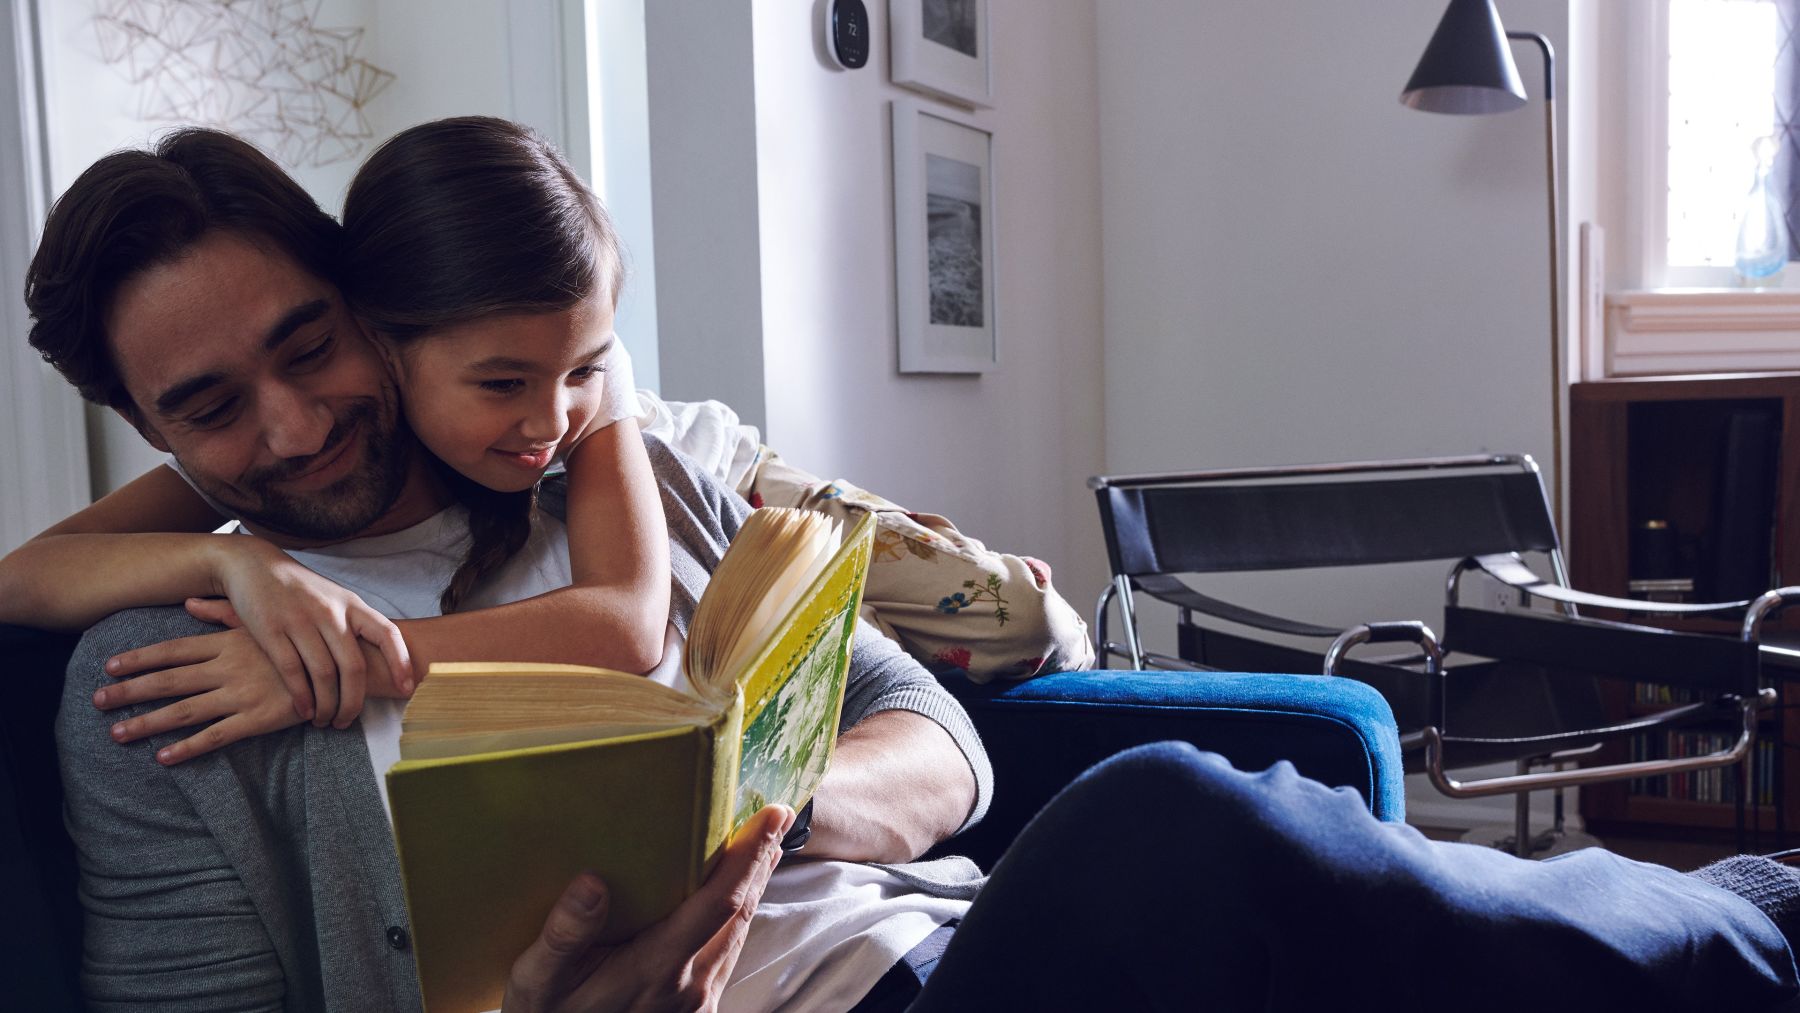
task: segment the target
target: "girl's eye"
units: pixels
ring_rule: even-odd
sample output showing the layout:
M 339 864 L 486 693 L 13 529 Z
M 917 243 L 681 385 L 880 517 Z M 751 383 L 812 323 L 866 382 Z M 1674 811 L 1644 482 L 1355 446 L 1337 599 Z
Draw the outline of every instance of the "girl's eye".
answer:
M 604 364 L 595 363 L 574 369 L 569 373 L 570 378 L 579 381 L 584 381 L 592 377 L 605 372 Z
M 482 390 L 498 394 L 508 394 L 517 392 L 524 387 L 524 381 L 517 379 L 479 380 L 478 385 Z

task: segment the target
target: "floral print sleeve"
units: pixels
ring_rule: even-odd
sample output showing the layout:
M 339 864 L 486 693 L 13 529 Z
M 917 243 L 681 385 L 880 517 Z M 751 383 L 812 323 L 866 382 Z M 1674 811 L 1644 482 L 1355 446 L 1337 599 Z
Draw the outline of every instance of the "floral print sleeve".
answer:
M 977 681 L 1026 678 L 1046 672 L 1090 668 L 1095 657 L 1086 624 L 1053 587 L 1050 566 L 1034 558 L 993 552 L 940 515 L 914 512 L 843 481 L 826 481 L 794 467 L 764 447 L 756 469 L 745 477 L 738 490 L 753 504 L 808 508 L 847 520 L 872 512 L 879 524 L 864 599 L 863 616 L 930 668 L 940 671 L 962 669 Z

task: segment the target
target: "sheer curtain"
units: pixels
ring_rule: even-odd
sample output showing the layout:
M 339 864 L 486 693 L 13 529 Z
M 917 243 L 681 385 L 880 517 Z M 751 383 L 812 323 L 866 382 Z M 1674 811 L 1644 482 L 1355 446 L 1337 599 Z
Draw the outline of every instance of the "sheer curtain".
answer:
M 87 504 L 89 495 L 85 420 L 78 396 L 36 356 L 25 340 L 29 322 L 22 301 L 23 279 L 47 202 L 37 73 L 34 0 L 0 0 L 0 343 L 0 462 L 0 552 L 8 551 L 43 528 Z

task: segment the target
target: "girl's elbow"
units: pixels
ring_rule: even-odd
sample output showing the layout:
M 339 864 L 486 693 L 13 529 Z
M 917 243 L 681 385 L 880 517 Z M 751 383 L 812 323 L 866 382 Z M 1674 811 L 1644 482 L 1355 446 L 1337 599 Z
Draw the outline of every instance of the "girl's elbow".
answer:
M 626 648 L 628 670 L 639 673 L 647 673 L 658 667 L 664 659 L 668 621 L 667 616 L 662 616 L 652 629 L 647 622 L 632 637 L 628 637 Z

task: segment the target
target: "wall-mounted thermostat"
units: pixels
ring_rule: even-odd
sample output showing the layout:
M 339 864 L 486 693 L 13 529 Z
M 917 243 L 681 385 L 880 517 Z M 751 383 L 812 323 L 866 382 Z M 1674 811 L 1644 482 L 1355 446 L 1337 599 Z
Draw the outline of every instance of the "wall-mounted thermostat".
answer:
M 867 64 L 870 51 L 870 20 L 863 0 L 827 0 L 825 7 L 825 23 L 824 27 L 827 49 L 834 61 L 844 69 L 857 69 Z

